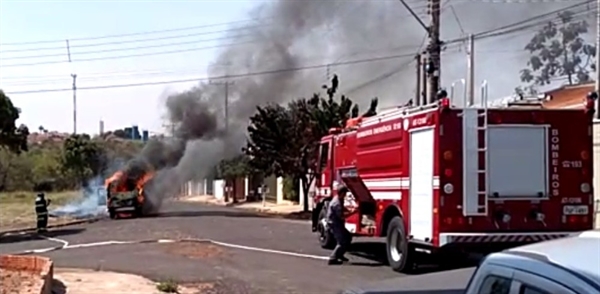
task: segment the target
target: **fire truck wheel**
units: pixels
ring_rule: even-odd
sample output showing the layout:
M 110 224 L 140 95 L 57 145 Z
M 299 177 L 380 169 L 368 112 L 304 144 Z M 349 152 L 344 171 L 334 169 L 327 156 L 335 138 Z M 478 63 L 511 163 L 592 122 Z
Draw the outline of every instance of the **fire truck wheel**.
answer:
M 335 248 L 336 244 L 335 238 L 334 237 L 330 231 L 325 227 L 324 223 L 326 219 L 326 205 L 324 205 L 324 208 L 320 211 L 318 220 L 317 229 L 319 240 L 320 245 L 322 248 L 331 250 L 331 249 Z
M 397 216 L 391 220 L 388 226 L 386 241 L 387 253 L 387 259 L 390 266 L 394 271 L 403 272 L 410 272 L 414 267 L 412 260 L 414 255 L 408 242 L 406 236 L 406 232 L 401 218 Z

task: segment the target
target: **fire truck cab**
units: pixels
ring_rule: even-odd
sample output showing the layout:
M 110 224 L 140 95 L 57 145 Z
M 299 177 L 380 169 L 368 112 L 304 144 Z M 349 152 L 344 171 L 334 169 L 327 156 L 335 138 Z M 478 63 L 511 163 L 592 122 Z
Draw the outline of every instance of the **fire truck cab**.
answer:
M 418 265 L 416 254 L 455 256 L 474 252 L 487 253 L 524 244 L 559 238 L 593 228 L 593 193 L 592 189 L 593 155 L 592 126 L 595 96 L 582 97 L 582 109 L 547 109 L 540 103 L 532 103 L 521 100 L 502 106 L 490 106 L 484 96 L 481 104 L 457 108 L 445 95 L 433 103 L 420 106 L 398 107 L 351 123 L 349 128 L 333 130 L 321 140 L 316 178 L 313 192 L 313 230 L 318 232 L 320 245 L 328 249 L 335 245 L 325 219 L 328 202 L 338 185 L 345 185 L 350 190 L 344 205 L 356 207 L 357 212 L 346 219 L 346 227 L 354 236 L 385 237 L 388 263 L 395 271 L 408 272 Z

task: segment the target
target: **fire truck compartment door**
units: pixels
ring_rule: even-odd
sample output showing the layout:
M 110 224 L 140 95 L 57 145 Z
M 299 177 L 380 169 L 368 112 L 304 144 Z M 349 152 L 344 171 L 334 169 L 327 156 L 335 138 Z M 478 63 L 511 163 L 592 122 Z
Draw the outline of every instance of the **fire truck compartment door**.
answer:
M 418 130 L 410 132 L 410 190 L 409 205 L 410 209 L 409 220 L 409 235 L 418 240 L 427 241 L 432 239 L 433 235 L 433 205 L 434 147 L 434 128 Z
M 358 174 L 356 168 L 347 168 L 338 170 L 340 178 L 358 202 L 371 202 L 375 200 L 366 186 L 363 181 Z
M 544 198 L 548 196 L 548 128 L 543 125 L 509 125 L 488 126 L 488 176 L 489 182 L 488 193 L 489 197 L 508 198 Z

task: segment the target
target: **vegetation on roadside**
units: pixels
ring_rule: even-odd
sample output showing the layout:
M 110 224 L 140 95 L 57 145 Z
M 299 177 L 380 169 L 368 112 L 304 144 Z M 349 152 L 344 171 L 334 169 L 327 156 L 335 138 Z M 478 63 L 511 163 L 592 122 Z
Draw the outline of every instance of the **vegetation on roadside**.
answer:
M 158 283 L 156 287 L 158 291 L 165 293 L 179 293 L 179 286 L 176 282 L 171 280 L 166 280 L 168 281 L 163 281 Z
M 0 195 L 0 228 L 9 228 L 24 225 L 34 225 L 36 217 L 34 207 L 36 193 L 32 192 L 2 192 Z M 52 200 L 50 208 L 55 207 L 59 207 L 78 199 L 81 195 L 77 192 L 60 192 L 56 193 L 48 193 L 46 198 Z

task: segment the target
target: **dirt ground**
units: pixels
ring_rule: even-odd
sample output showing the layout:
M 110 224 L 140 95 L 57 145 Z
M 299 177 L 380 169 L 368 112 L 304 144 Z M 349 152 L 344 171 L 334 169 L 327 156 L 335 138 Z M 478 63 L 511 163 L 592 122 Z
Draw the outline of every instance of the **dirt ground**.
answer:
M 0 231 L 13 229 L 17 229 L 25 227 L 35 227 L 35 206 L 34 206 L 36 194 L 35 192 L 13 192 L 11 193 L 0 193 Z M 71 192 L 51 193 L 46 193 L 46 199 L 51 199 L 52 201 L 49 207 L 50 210 L 68 203 L 80 197 L 80 193 L 75 191 Z M 49 218 L 49 225 L 56 223 L 67 221 L 65 218 Z
M 80 269 L 63 269 L 57 268 L 54 272 L 53 294 L 78 294 L 101 293 L 117 293 L 140 294 L 159 294 L 156 283 L 143 277 L 130 274 Z M 211 285 L 207 284 L 202 285 L 188 286 L 189 287 L 180 286 L 178 290 L 178 294 L 200 294 L 211 290 Z
M 176 243 L 174 244 L 165 244 L 164 248 L 168 253 L 184 256 L 189 258 L 198 259 L 215 257 L 223 255 L 223 250 L 219 247 L 215 245 L 203 243 Z
M 39 289 L 43 286 L 43 282 L 40 277 L 40 276 L 30 272 L 0 269 L 0 294 L 34 294 L 39 293 Z

